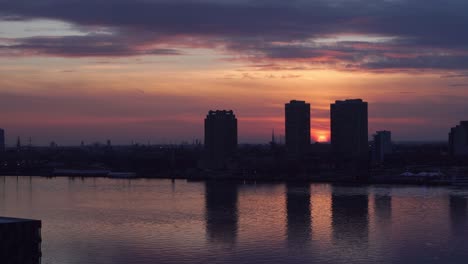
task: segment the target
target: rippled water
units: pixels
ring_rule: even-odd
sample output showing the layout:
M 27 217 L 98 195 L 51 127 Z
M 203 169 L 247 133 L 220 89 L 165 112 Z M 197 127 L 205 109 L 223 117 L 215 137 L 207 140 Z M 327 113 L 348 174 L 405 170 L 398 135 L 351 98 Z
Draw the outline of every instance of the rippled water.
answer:
M 131 180 L 10 177 L 0 177 L 0 215 L 42 219 L 43 255 L 42 263 L 72 264 L 183 263 L 468 263 L 468 190 L 444 188 L 412 187 L 343 187 L 324 184 L 251 184 L 208 182 L 194 182 L 163 180 Z

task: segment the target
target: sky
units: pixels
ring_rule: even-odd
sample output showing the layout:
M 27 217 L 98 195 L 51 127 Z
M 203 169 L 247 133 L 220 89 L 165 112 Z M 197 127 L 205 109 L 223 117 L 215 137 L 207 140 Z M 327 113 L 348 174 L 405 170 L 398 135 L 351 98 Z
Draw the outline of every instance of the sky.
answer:
M 378 130 L 390 130 L 395 141 L 432 140 L 446 140 L 448 131 L 460 121 L 468 118 L 468 1 L 464 0 L 255 0 L 0 0 L 0 127 L 5 128 L 8 144 L 13 145 L 19 135 L 26 142 L 30 137 L 33 144 L 43 145 L 55 140 L 60 146 L 111 140 L 114 144 L 145 143 L 178 143 L 203 138 L 203 121 L 209 109 L 233 109 L 238 119 L 239 141 L 243 143 L 267 143 L 273 130 L 277 135 L 284 134 L 284 104 L 294 99 L 311 103 L 311 132 L 313 140 L 329 140 L 329 107 L 336 99 L 361 98 L 369 103 L 369 136 Z

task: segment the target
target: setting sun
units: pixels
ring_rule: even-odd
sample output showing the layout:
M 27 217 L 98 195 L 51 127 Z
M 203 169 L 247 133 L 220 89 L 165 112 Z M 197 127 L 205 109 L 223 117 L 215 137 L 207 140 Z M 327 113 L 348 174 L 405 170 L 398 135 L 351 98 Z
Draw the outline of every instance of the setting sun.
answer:
M 317 139 L 318 142 L 327 142 L 327 136 L 323 135 L 319 135 Z

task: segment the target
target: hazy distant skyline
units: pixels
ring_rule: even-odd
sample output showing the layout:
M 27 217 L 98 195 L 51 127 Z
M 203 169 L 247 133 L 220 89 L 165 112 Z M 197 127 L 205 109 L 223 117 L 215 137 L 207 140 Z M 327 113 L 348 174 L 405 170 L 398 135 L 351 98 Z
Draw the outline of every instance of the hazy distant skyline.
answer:
M 329 138 L 329 105 L 335 101 L 350 98 L 361 98 L 369 103 L 369 135 L 378 130 L 391 130 L 394 140 L 446 140 L 450 128 L 468 117 L 468 2 L 461 0 L 367 0 L 269 1 L 199 0 L 170 1 L 154 0 L 0 0 L 0 127 L 6 130 L 7 144 L 12 145 L 20 135 L 24 143 L 31 136 L 34 144 L 43 145 L 53 140 L 62 145 L 77 145 L 83 140 L 88 143 L 110 139 L 116 144 L 127 144 L 132 141 L 157 143 L 189 141 L 203 138 L 203 120 L 209 109 L 233 109 L 239 121 L 239 142 L 264 143 L 270 139 L 272 128 L 279 134 L 284 134 L 284 104 L 294 99 L 311 103 L 312 139 Z

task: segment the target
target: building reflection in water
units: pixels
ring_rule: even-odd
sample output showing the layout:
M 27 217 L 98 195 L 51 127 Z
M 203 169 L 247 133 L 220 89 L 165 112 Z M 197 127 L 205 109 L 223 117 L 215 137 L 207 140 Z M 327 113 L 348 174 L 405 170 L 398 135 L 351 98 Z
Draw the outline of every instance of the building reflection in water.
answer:
M 381 193 L 375 194 L 374 197 L 374 209 L 376 218 L 378 222 L 384 223 L 388 222 L 389 223 L 391 222 L 392 210 L 392 199 L 390 193 L 390 188 L 388 191 Z
M 293 246 L 304 246 L 311 238 L 311 202 L 310 185 L 302 183 L 288 183 L 286 186 L 286 198 L 287 220 L 287 233 L 288 245 Z
M 462 196 L 456 195 L 450 195 L 450 214 L 452 233 L 457 234 L 468 234 L 468 202 L 467 198 Z
M 374 205 L 373 209 L 374 219 L 373 219 L 375 227 L 374 234 L 377 239 L 374 243 L 379 243 L 382 241 L 388 241 L 392 239 L 392 203 L 391 188 L 384 188 L 382 189 L 377 189 L 374 195 Z M 384 250 L 381 255 L 387 252 Z
M 206 209 L 205 216 L 207 237 L 210 242 L 219 243 L 219 242 L 233 244 L 236 242 L 238 225 L 238 188 L 236 183 L 232 182 L 225 182 L 207 181 L 205 184 L 205 205 Z
M 345 187 L 339 187 L 333 186 L 332 201 L 332 220 L 333 238 L 335 242 L 347 242 L 356 246 L 367 244 L 369 231 L 368 200 L 368 194 L 357 188 L 355 193 L 353 189 Z

